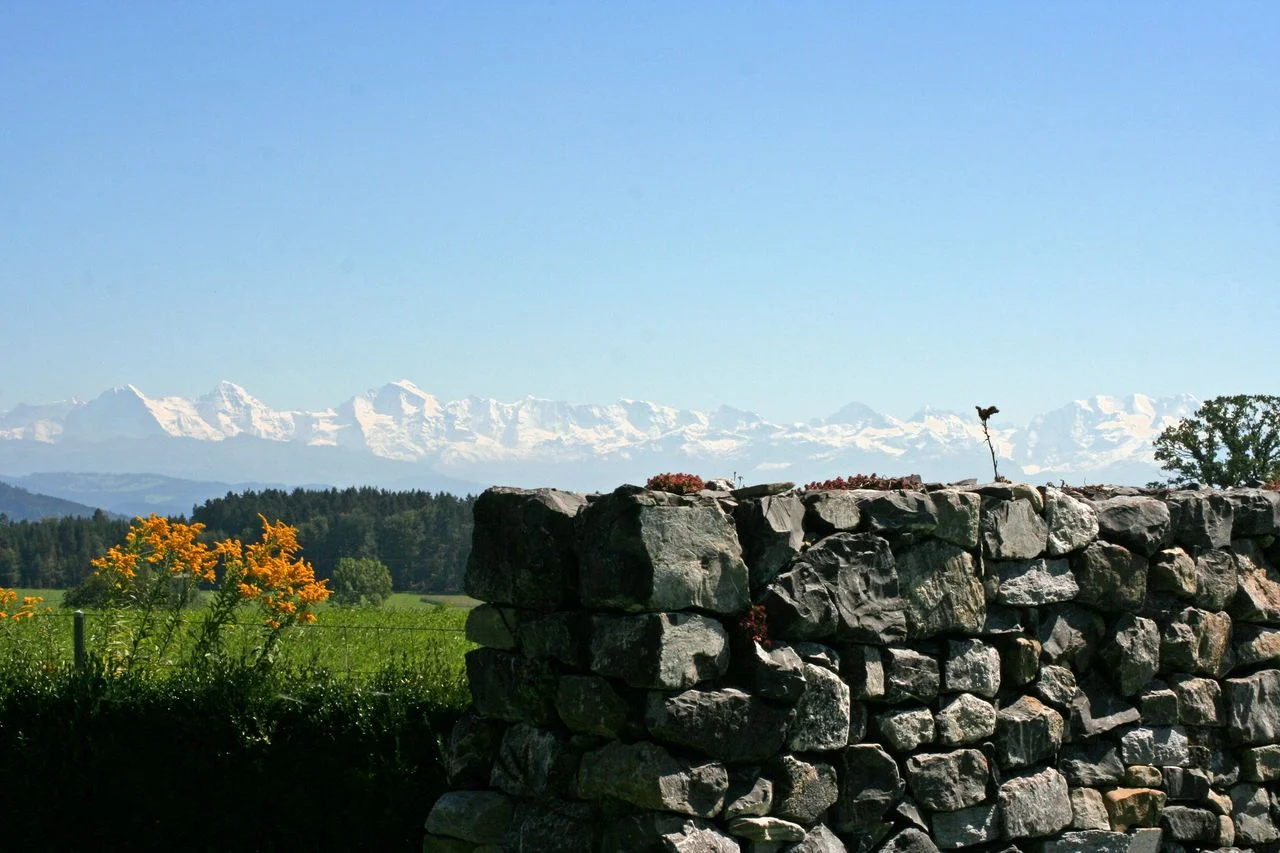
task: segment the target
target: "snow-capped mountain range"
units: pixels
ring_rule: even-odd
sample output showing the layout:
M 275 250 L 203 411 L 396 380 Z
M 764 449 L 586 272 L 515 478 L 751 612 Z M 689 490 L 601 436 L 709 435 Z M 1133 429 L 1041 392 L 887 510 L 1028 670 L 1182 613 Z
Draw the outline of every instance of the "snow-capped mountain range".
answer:
M 746 481 L 819 479 L 856 473 L 919 474 L 929 481 L 991 476 L 991 462 L 977 415 L 927 409 L 901 420 L 854 402 L 827 417 L 804 423 L 772 423 L 751 412 L 726 407 L 700 412 L 629 399 L 606 405 L 578 405 L 530 397 L 510 403 L 476 397 L 444 402 L 403 379 L 355 396 L 333 408 L 312 412 L 276 410 L 226 380 L 200 398 L 150 397 L 134 386 L 110 389 L 92 400 L 18 406 L 0 415 L 0 472 L 12 475 L 51 471 L 148 472 L 173 476 L 222 480 L 272 480 L 287 483 L 369 484 L 458 490 L 496 483 L 602 490 L 661 471 L 690 471 L 707 477 L 740 474 Z M 1189 395 L 1155 399 L 1136 394 L 1124 398 L 1101 396 L 1075 401 L 1017 426 L 996 415 L 989 423 L 1003 475 L 1033 482 L 1121 482 L 1139 485 L 1161 476 L 1152 456 L 1151 440 L 1166 426 L 1194 412 L 1198 401 Z

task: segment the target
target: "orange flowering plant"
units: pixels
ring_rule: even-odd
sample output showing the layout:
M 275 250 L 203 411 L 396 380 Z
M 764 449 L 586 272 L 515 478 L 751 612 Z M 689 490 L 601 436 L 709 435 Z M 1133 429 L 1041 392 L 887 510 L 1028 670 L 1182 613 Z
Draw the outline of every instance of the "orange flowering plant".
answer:
M 165 657 L 183 619 L 183 609 L 195 600 L 201 583 L 215 587 L 213 601 L 204 616 L 201 632 L 192 650 L 192 663 L 205 663 L 223 653 L 222 635 L 234 625 L 234 614 L 242 604 L 253 601 L 263 610 L 266 636 L 257 650 L 258 663 L 269 661 L 283 631 L 292 625 L 314 621 L 313 605 L 328 598 L 326 583 L 316 580 L 312 566 L 300 558 L 295 528 L 278 521 L 273 524 L 262 518 L 264 529 L 261 541 L 245 546 L 236 539 L 222 540 L 210 546 L 199 540 L 204 525 L 172 521 L 152 515 L 147 519 L 137 518 L 122 543 L 91 563 L 108 591 L 107 604 L 106 664 L 113 673 L 124 673 L 139 665 L 167 663 Z

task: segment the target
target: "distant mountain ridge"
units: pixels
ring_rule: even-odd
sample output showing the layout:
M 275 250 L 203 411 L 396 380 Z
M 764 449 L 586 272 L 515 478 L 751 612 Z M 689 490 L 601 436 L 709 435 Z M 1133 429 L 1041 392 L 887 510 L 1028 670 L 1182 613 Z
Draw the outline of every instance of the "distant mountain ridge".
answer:
M 72 516 L 77 517 L 93 517 L 99 510 L 94 507 L 44 494 L 37 493 L 0 481 L 0 513 L 12 521 L 38 521 L 42 519 Z
M 810 423 L 772 423 L 754 413 L 725 406 L 703 412 L 626 399 L 607 405 L 582 405 L 528 397 L 511 403 L 476 397 L 444 402 L 405 379 L 353 396 L 328 410 L 309 412 L 274 409 L 227 380 L 199 398 L 149 397 L 133 385 L 111 389 L 91 400 L 20 406 L 0 414 L 0 471 L 26 474 L 55 471 L 150 472 L 194 480 L 353 484 L 466 492 L 494 483 L 604 489 L 663 470 L 687 470 L 707 475 L 802 481 L 852 473 L 916 473 L 933 480 L 988 476 L 990 461 L 976 415 L 925 409 L 904 420 L 855 402 Z M 1074 401 L 1020 425 L 991 420 L 1002 475 L 1038 481 L 1143 482 L 1161 477 L 1149 445 L 1162 428 L 1193 412 L 1198 401 L 1189 394 L 1157 399 L 1137 394 Z

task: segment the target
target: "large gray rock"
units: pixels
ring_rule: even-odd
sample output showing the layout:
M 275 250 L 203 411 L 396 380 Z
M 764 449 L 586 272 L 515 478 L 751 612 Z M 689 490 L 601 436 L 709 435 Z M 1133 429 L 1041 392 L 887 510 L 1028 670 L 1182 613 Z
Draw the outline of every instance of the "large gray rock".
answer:
M 884 701 L 891 703 L 912 701 L 926 703 L 930 702 L 938 695 L 940 680 L 938 663 L 935 658 L 910 649 L 891 647 L 884 650 L 886 679 Z
M 750 597 L 748 575 L 734 525 L 713 499 L 678 496 L 624 487 L 591 503 L 580 515 L 580 591 L 583 604 L 592 608 L 619 609 L 632 612 L 678 610 L 692 607 L 716 613 L 735 613 L 746 609 Z
M 1071 603 L 1046 606 L 1040 613 L 1039 638 L 1041 646 L 1042 657 L 1046 662 L 1068 666 L 1077 671 L 1087 670 L 1104 632 L 1105 624 L 1101 616 L 1095 612 Z
M 783 755 L 770 764 L 767 771 L 773 780 L 775 793 L 773 815 L 808 827 L 813 825 L 838 799 L 838 782 L 835 768 L 823 762 L 808 762 L 791 755 Z
M 1245 667 L 1280 660 L 1280 630 L 1262 626 L 1237 623 L 1233 625 L 1232 644 L 1232 651 L 1235 667 Z
M 981 535 L 985 556 L 997 560 L 1021 560 L 1037 558 L 1044 553 L 1047 546 L 1048 526 L 1030 500 L 1020 499 L 1010 501 L 994 500 L 984 501 L 981 522 Z
M 1178 726 L 1168 727 L 1138 727 L 1125 732 L 1121 737 L 1121 752 L 1126 765 L 1185 766 L 1190 765 L 1189 742 L 1185 729 Z
M 1030 838 L 1052 835 L 1068 826 L 1073 818 L 1067 783 L 1061 774 L 1051 767 L 1036 771 L 1025 771 L 1008 779 L 1000 786 L 998 798 L 1003 814 L 1003 837 L 1007 839 Z
M 1207 843 L 1217 840 L 1219 824 L 1217 815 L 1207 810 L 1194 808 L 1183 805 L 1166 805 L 1162 814 L 1161 823 L 1170 838 L 1180 841 Z
M 819 541 L 768 586 L 762 598 L 773 636 L 800 639 L 839 637 L 859 642 L 882 644 L 905 639 L 907 627 L 904 602 L 900 596 L 899 575 L 888 543 L 879 537 L 863 534 L 838 533 Z
M 519 625 L 521 612 L 518 608 L 483 603 L 468 611 L 465 627 L 465 634 L 468 641 L 486 647 L 504 650 L 515 650 L 519 644 Z
M 783 842 L 803 840 L 807 833 L 804 827 L 792 822 L 769 816 L 741 816 L 728 821 L 729 834 L 755 842 Z
M 995 841 L 999 839 L 1001 832 L 1000 811 L 997 803 L 987 803 L 952 812 L 939 812 L 932 815 L 932 825 L 933 837 L 940 849 L 946 850 L 962 848 Z
M 741 816 L 765 816 L 772 810 L 773 800 L 773 788 L 772 781 L 761 774 L 760 767 L 730 768 L 730 782 L 723 814 L 724 819 L 728 820 Z
M 591 804 L 554 799 L 545 799 L 535 802 L 523 802 L 517 808 L 515 817 L 501 849 L 553 853 L 572 853 L 597 847 L 596 829 L 598 824 L 597 810 Z
M 1125 768 L 1117 748 L 1112 742 L 1100 739 L 1078 743 L 1074 743 L 1065 745 L 1056 764 L 1072 786 L 1089 787 L 1101 787 L 1118 783 L 1124 775 Z
M 792 710 L 753 696 L 735 688 L 716 690 L 693 689 L 674 694 L 655 692 L 650 693 L 646 715 L 646 724 L 651 734 L 662 741 L 689 747 L 726 762 L 759 762 L 771 757 L 782 749 L 792 717 Z
M 938 509 L 927 493 L 916 491 L 894 490 L 869 492 L 860 505 L 860 510 L 865 523 L 873 533 L 891 532 L 896 535 L 907 533 L 932 534 L 938 525 Z
M 571 795 L 581 752 L 571 746 L 567 737 L 548 730 L 526 724 L 517 724 L 508 728 L 502 738 L 490 779 L 490 786 L 513 796 L 529 798 L 559 797 Z
M 1280 840 L 1280 832 L 1277 828 L 1273 815 L 1273 799 L 1271 794 L 1265 787 L 1249 784 L 1242 784 L 1232 787 L 1229 792 L 1232 806 L 1231 816 L 1235 825 L 1237 843 L 1248 846 L 1273 843 Z
M 1227 721 L 1229 733 L 1237 743 L 1252 745 L 1280 743 L 1280 670 L 1271 669 L 1258 672 L 1246 677 L 1229 679 L 1224 682 L 1228 714 Z
M 745 678 L 752 692 L 763 698 L 790 703 L 799 699 L 805 689 L 804 663 L 795 650 L 785 643 L 774 644 L 772 648 L 766 649 L 758 642 L 753 641 L 750 646 Z M 740 657 L 735 663 L 742 663 Z M 733 654 L 742 655 L 737 650 Z
M 520 625 L 520 644 L 522 653 L 527 657 L 542 657 L 558 661 L 573 669 L 583 669 L 585 662 L 585 638 L 588 628 L 587 616 L 581 611 L 532 615 L 522 619 Z
M 1187 726 L 1219 726 L 1225 724 L 1225 714 L 1220 683 L 1213 679 L 1196 677 L 1185 674 L 1170 675 L 1168 679 L 1177 697 L 1178 711 L 1178 722 Z
M 786 853 L 847 853 L 847 847 L 827 826 L 820 824 L 811 829 L 806 835 L 804 839 L 796 844 L 786 848 Z
M 1237 591 L 1227 611 L 1237 622 L 1280 624 L 1280 574 L 1253 540 L 1237 540 L 1232 543 L 1232 549 L 1236 558 L 1237 576 Z
M 1145 599 L 1147 584 L 1147 561 L 1145 557 L 1133 553 L 1121 546 L 1104 542 L 1095 542 L 1071 558 L 1071 569 L 1079 586 L 1077 601 L 1094 607 L 1104 612 L 1117 613 L 1140 609 Z
M 990 770 L 987 760 L 978 749 L 961 749 L 949 753 L 917 754 L 906 760 L 906 780 L 912 795 L 921 806 L 932 811 L 954 811 L 976 805 L 985 799 Z
M 1048 527 L 1047 552 L 1050 557 L 1062 556 L 1085 547 L 1097 537 L 1099 526 L 1096 512 L 1090 505 L 1052 487 L 1044 489 L 1044 515 Z
M 1226 550 L 1208 550 L 1196 556 L 1196 589 L 1191 601 L 1198 607 L 1212 611 L 1223 611 L 1233 602 L 1237 588 L 1237 574 L 1235 556 Z
M 1131 853 L 1131 836 L 1124 833 L 1114 832 L 1104 829 L 1090 829 L 1063 833 L 1057 838 L 1044 841 L 1036 850 L 1040 853 L 1096 853 Z
M 715 817 L 723 807 L 728 787 L 728 773 L 720 762 L 695 763 L 676 757 L 657 744 L 645 742 L 630 744 L 615 742 L 583 755 L 578 776 L 578 796 L 584 799 L 611 797 L 644 809 L 675 812 L 698 817 Z
M 1212 613 L 1194 608 L 1188 608 L 1173 617 L 1166 623 L 1162 632 L 1160 656 L 1160 670 L 1166 672 L 1183 672 L 1219 676 L 1225 671 L 1226 657 L 1229 650 L 1232 624 L 1229 616 L 1225 613 Z
M 1164 502 L 1154 498 L 1138 496 L 1119 496 L 1094 503 L 1098 518 L 1101 538 L 1121 545 L 1130 550 L 1149 557 L 1171 540 L 1171 518 L 1169 510 Z
M 432 834 L 451 837 L 478 844 L 497 844 L 503 841 L 510 827 L 514 814 L 516 801 L 507 795 L 492 791 L 472 791 L 464 790 L 446 792 L 433 805 L 426 822 L 426 831 Z
M 627 701 L 607 679 L 594 676 L 565 675 L 560 677 L 554 701 L 558 716 L 570 730 L 585 734 L 614 738 L 633 730 L 633 711 Z
M 1091 788 L 1070 788 L 1069 792 L 1072 808 L 1073 817 L 1071 827 L 1077 830 L 1110 830 L 1110 822 L 1102 795 L 1098 790 Z
M 506 724 L 500 721 L 482 718 L 469 708 L 461 716 L 451 731 L 446 751 L 447 779 L 451 788 L 460 789 L 486 787 L 489 777 Z
M 827 751 L 841 748 L 849 742 L 851 704 L 849 687 L 832 670 L 807 662 L 804 666 L 805 692 L 797 703 L 786 742 L 789 750 L 797 752 Z
M 1059 711 L 1065 710 L 1081 692 L 1079 685 L 1074 673 L 1068 668 L 1055 665 L 1045 665 L 1041 670 L 1039 679 L 1034 688 L 1035 697 Z
M 878 853 L 937 853 L 938 848 L 926 833 L 917 828 L 909 827 L 901 830 L 885 841 L 884 845 L 878 848 Z
M 989 738 L 995 732 L 997 720 L 997 711 L 991 703 L 971 694 L 961 694 L 946 705 L 938 712 L 936 719 L 937 740 L 944 745 L 960 745 L 980 742 Z
M 1172 592 L 1176 597 L 1186 600 L 1194 599 L 1197 589 L 1197 574 L 1195 561 L 1182 547 L 1170 547 L 1157 552 L 1152 558 L 1149 564 L 1149 585 L 1152 590 Z
M 575 517 L 586 504 L 586 498 L 579 494 L 551 489 L 528 490 L 495 486 L 487 490 L 477 499 L 473 511 L 474 528 L 472 548 L 465 573 L 464 588 L 467 594 L 482 601 L 550 611 L 575 603 L 574 589 L 578 576 L 578 563 L 575 551 Z
M 1001 663 L 998 650 L 978 639 L 953 640 L 948 643 L 948 657 L 945 665 L 944 688 L 945 692 L 967 692 L 990 698 L 994 697 L 999 690 L 1001 681 Z
M 1280 532 L 1280 492 L 1260 489 L 1235 489 L 1225 495 L 1233 507 L 1232 539 L 1247 537 L 1275 535 Z
M 598 674 L 618 678 L 634 687 L 673 690 L 683 689 L 703 681 L 724 675 L 728 667 L 728 636 L 719 621 L 699 615 L 686 613 L 667 613 L 627 616 L 593 616 L 590 649 L 591 669 Z
M 1127 696 L 1136 695 L 1148 681 L 1154 677 L 1159 668 L 1161 637 L 1156 621 L 1131 614 L 1122 614 L 1117 621 L 1110 641 L 1102 646 L 1101 655 L 1108 665 L 1121 694 Z
M 1126 788 L 1120 787 L 1103 792 L 1104 801 L 1113 829 L 1120 832 L 1126 832 L 1132 827 L 1154 827 L 1158 822 L 1166 801 L 1165 792 L 1148 788 Z M 1155 847 L 1142 848 L 1154 853 L 1160 849 L 1159 836 L 1155 836 Z M 1135 837 L 1135 848 L 1139 840 Z M 1140 830 L 1135 836 L 1142 835 Z
M 1012 636 L 1003 647 L 1002 656 L 1002 678 L 1004 683 L 1023 687 L 1037 679 L 1039 672 L 1042 647 L 1039 640 L 1023 636 Z
M 875 646 L 855 645 L 847 648 L 842 658 L 842 675 L 850 687 L 853 698 L 878 700 L 884 698 L 886 691 L 885 668 L 881 649 Z
M 528 722 L 541 725 L 552 723 L 556 719 L 555 698 L 558 682 L 558 676 L 553 666 L 543 659 L 528 659 L 516 654 L 488 648 L 479 648 L 467 653 L 465 657 L 468 680 L 476 712 L 484 716 L 514 722 Z
M 805 529 L 818 537 L 823 537 L 839 532 L 855 532 L 859 526 L 861 519 L 859 505 L 862 499 L 859 493 L 848 490 L 806 491 L 801 497 L 805 508 L 804 523 Z
M 840 786 L 833 825 L 839 832 L 863 831 L 877 824 L 902 796 L 905 787 L 896 761 L 881 746 L 874 744 L 860 744 L 848 747 L 841 753 L 839 767 Z
M 897 554 L 897 565 L 902 594 L 905 601 L 908 637 L 923 638 L 946 632 L 978 633 L 982 628 L 986 615 L 986 604 L 982 583 L 972 555 L 958 546 L 935 539 L 928 539 Z
M 664 812 L 645 812 L 640 814 L 617 818 L 608 822 L 605 826 L 600 850 L 604 853 L 707 853 L 742 853 L 739 844 L 729 836 L 719 831 L 713 823 L 696 818 Z
M 981 504 L 981 498 L 978 494 L 951 489 L 944 489 L 928 493 L 937 515 L 937 526 L 933 533 L 934 537 L 966 549 L 975 549 L 979 543 Z
M 1227 547 L 1232 539 L 1233 519 L 1233 505 L 1226 495 L 1219 492 L 1199 492 L 1179 491 L 1167 495 L 1165 502 L 1170 512 L 1172 536 L 1175 542 L 1198 550 Z
M 1023 696 L 1011 705 L 1000 710 L 997 715 L 995 738 L 996 754 L 1001 768 L 1016 768 L 1029 766 L 1048 756 L 1055 754 L 1062 743 L 1064 731 L 1064 720 L 1058 712 L 1031 696 Z
M 1048 560 L 1037 558 L 1032 560 L 1012 561 L 1003 561 L 992 564 L 998 573 L 1000 581 L 996 600 L 1000 603 L 1014 606 L 1027 607 L 1074 600 L 1080 590 L 1067 559 Z
M 1140 718 L 1140 711 L 1119 698 L 1108 683 L 1093 672 L 1081 676 L 1080 691 L 1071 701 L 1067 709 L 1067 737 L 1075 740 L 1092 738 L 1122 726 L 1138 722 Z
M 877 716 L 876 725 L 884 741 L 896 751 L 910 751 L 934 741 L 936 734 L 936 728 L 933 714 L 926 708 L 901 708 L 888 710 Z
M 748 566 L 751 588 L 756 589 L 773 579 L 800 552 L 804 539 L 803 520 L 806 511 L 799 495 L 785 494 L 744 501 L 735 508 L 733 515 L 744 560 Z

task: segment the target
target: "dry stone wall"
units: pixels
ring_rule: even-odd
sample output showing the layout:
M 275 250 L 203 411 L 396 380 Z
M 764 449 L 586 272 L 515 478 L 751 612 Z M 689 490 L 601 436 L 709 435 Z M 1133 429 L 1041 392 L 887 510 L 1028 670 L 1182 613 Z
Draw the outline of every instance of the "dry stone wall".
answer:
M 486 601 L 470 615 L 468 668 L 474 704 L 448 740 L 451 791 L 437 802 L 427 819 L 426 851 L 748 851 L 925 853 L 932 850 L 1083 852 L 1280 849 L 1280 493 L 1255 490 L 1150 493 L 1128 488 L 1088 493 L 997 483 L 900 491 L 789 492 L 786 485 L 679 496 L 631 487 L 592 497 L 552 490 L 491 489 L 478 499 L 467 593 Z

